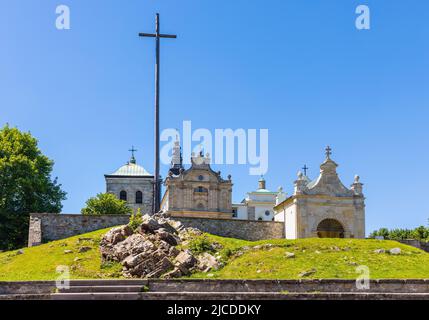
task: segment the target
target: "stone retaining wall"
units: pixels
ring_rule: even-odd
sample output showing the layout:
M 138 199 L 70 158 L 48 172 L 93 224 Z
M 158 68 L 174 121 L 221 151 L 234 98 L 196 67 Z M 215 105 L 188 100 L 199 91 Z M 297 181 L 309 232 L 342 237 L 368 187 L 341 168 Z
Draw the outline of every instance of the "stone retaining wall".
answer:
M 34 213 L 30 215 L 29 233 L 28 244 L 29 247 L 41 244 L 42 242 L 63 239 L 68 237 L 114 226 L 127 224 L 129 221 L 129 215 L 97 215 L 63 214 L 39 213 Z
M 425 242 L 417 240 L 411 239 L 407 239 L 409 240 L 398 240 L 398 242 L 408 245 L 413 246 L 417 248 L 421 249 L 427 252 L 429 252 L 429 242 Z
M 30 247 L 39 245 L 43 242 L 57 240 L 97 230 L 115 226 L 127 224 L 129 221 L 129 215 L 97 215 L 91 216 L 87 215 L 71 214 L 33 213 L 30 217 L 28 244 Z M 258 240 L 284 238 L 284 226 L 282 222 L 253 221 L 247 220 L 224 219 L 188 218 L 182 217 L 172 218 L 180 221 L 187 227 L 193 227 L 212 234 L 222 236 L 254 241 Z
M 200 218 L 178 217 L 172 218 L 181 222 L 187 227 L 193 227 L 205 232 L 220 236 L 253 241 L 269 239 L 277 239 L 284 238 L 284 226 L 283 222 L 260 221 L 250 220 L 226 219 L 208 219 Z
M 429 279 L 392 279 L 370 280 L 370 285 L 369 289 L 359 290 L 356 286 L 356 280 L 338 279 L 327 279 L 313 280 L 309 279 L 295 280 L 226 280 L 204 279 L 165 280 L 155 279 L 145 280 L 138 279 L 134 280 L 70 280 L 70 286 L 127 286 L 144 285 L 148 287 L 150 292 L 218 292 L 289 292 L 316 292 L 347 293 L 365 292 L 372 293 L 429 293 Z M 55 291 L 55 281 L 25 281 L 21 282 L 0 282 L 0 295 L 5 294 L 26 294 L 51 293 Z

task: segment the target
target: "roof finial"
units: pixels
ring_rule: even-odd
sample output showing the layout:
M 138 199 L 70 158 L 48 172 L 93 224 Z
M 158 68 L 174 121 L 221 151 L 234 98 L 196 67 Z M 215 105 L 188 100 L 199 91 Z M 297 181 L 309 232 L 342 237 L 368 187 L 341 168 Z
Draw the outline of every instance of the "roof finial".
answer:
M 136 164 L 136 160 L 134 154 L 134 152 L 138 151 L 138 150 L 134 148 L 134 146 L 132 146 L 132 147 L 129 151 L 133 154 L 131 156 L 130 163 L 135 164 Z
M 327 160 L 328 158 L 329 160 L 332 153 L 332 150 L 329 145 L 328 145 L 325 150 L 327 152 L 325 152 Z
M 307 176 L 307 170 L 309 169 L 306 165 L 306 163 L 302 169 L 304 170 L 304 175 Z
M 258 188 L 259 190 L 264 189 L 266 189 L 266 182 L 263 175 L 261 175 L 260 179 L 258 181 Z

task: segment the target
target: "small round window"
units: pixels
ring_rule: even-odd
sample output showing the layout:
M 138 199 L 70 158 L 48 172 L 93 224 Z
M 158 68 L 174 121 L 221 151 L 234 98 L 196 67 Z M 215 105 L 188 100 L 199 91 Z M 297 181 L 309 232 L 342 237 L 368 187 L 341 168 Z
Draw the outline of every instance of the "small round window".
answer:
M 270 215 L 270 211 L 268 210 L 266 210 L 265 213 L 266 216 L 269 216 Z
M 203 175 L 199 175 L 198 178 L 200 181 L 204 180 L 204 176 Z

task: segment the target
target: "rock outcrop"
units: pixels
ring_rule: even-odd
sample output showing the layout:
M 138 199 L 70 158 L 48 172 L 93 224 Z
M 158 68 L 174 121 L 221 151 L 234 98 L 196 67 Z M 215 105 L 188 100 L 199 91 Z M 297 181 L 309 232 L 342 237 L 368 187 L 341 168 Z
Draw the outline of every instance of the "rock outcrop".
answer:
M 152 216 L 146 215 L 142 217 L 142 222 L 138 228 L 134 231 L 127 225 L 114 228 L 105 234 L 100 243 L 100 248 L 103 262 L 114 261 L 121 263 L 123 267 L 122 274 L 127 277 L 150 278 L 172 278 L 184 276 L 196 271 L 201 271 L 205 272 L 218 269 L 221 265 L 217 257 L 205 252 L 197 256 L 193 254 L 190 250 L 182 249 L 179 245 L 185 243 L 195 237 L 203 234 L 200 230 L 193 228 L 185 228 L 180 222 L 172 220 L 163 214 L 157 214 Z

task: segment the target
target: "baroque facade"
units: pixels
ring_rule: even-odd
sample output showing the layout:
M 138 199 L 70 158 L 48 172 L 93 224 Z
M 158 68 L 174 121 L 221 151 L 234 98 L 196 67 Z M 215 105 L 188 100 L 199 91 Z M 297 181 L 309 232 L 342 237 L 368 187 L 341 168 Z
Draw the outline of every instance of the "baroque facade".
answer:
M 128 162 L 113 173 L 105 175 L 106 187 L 106 192 L 116 195 L 118 199 L 125 200 L 135 213 L 139 208 L 143 214 L 152 214 L 153 198 L 153 175 L 148 172 L 141 166 L 136 163 L 136 160 L 133 153 L 130 161 Z
M 355 176 L 354 181 L 350 188 L 345 187 L 340 180 L 336 171 L 337 165 L 330 157 L 331 153 L 331 149 L 327 147 L 325 161 L 321 164 L 319 177 L 312 181 L 302 173 L 298 171 L 298 178 L 295 182 L 295 186 L 293 195 L 278 203 L 274 208 L 275 212 L 275 221 L 285 222 L 285 235 L 287 239 L 314 237 L 359 238 L 365 238 L 365 211 L 364 196 L 362 192 L 362 184 L 359 180 L 359 176 Z
M 183 167 L 179 143 L 177 140 L 174 147 L 171 168 L 164 184 L 166 189 L 161 202 L 161 210 L 174 217 L 224 218 L 228 219 L 232 218 L 232 183 L 230 175 L 226 181 L 222 178 L 220 172 L 216 172 L 211 169 L 209 155 L 204 156 L 201 152 L 197 155 L 193 154 L 191 160 L 191 167 L 186 170 Z

